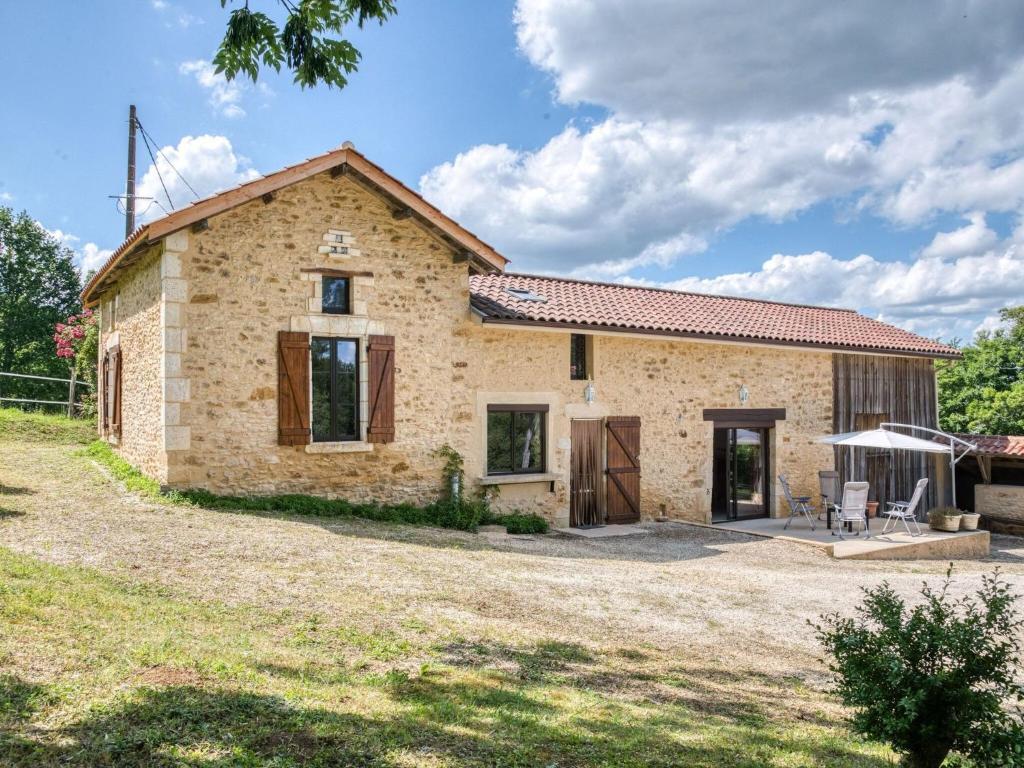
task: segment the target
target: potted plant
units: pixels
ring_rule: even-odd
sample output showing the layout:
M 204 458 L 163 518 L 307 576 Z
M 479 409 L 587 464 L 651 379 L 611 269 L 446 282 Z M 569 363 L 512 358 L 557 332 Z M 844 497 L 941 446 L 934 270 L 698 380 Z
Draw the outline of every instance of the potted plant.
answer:
M 953 532 L 959 531 L 962 514 L 960 511 L 952 507 L 941 507 L 930 510 L 928 514 L 929 525 L 933 530 Z
M 971 531 L 977 530 L 980 518 L 980 514 L 968 512 L 964 511 L 961 516 L 960 530 Z

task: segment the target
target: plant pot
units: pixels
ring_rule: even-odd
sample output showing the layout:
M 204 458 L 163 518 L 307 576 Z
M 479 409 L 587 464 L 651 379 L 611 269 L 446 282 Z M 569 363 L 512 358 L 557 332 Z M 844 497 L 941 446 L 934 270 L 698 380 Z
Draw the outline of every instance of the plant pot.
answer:
M 964 513 L 961 517 L 959 530 L 973 531 L 978 529 L 978 525 L 980 518 L 980 514 L 972 513 Z
M 954 532 L 959 531 L 962 515 L 955 515 L 953 516 L 937 516 L 930 519 L 930 527 L 935 530 L 950 532 Z
M 877 517 L 877 512 L 879 504 L 876 500 L 876 502 L 866 502 L 866 515 L 869 519 Z

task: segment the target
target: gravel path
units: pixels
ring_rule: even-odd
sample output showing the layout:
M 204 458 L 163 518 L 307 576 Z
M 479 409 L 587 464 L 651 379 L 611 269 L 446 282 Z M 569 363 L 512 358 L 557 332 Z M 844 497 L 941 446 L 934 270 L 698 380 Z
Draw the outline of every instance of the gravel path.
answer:
M 334 620 L 375 629 L 408 626 L 410 620 L 450 636 L 518 642 L 556 639 L 602 649 L 646 647 L 774 675 L 790 674 L 813 680 L 822 674 L 809 621 L 830 610 L 849 611 L 861 588 L 887 580 L 902 593 L 913 594 L 924 580 L 939 582 L 948 564 L 940 562 L 836 562 L 814 548 L 711 529 L 673 524 L 650 524 L 651 535 L 587 541 L 555 535 L 524 538 L 472 534 L 358 522 L 236 514 L 151 503 L 126 493 L 72 447 L 0 441 L 0 545 L 54 562 L 79 564 L 135 579 L 158 582 L 195 597 L 323 614 Z M 990 559 L 955 564 L 956 592 L 974 589 L 996 564 L 1024 594 L 1024 541 L 996 536 Z

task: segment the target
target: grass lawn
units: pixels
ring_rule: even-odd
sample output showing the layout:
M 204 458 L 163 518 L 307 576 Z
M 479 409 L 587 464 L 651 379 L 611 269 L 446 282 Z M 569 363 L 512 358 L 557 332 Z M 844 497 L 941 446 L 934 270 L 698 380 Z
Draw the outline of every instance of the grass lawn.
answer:
M 128 493 L 80 452 L 81 434 L 72 426 L 10 426 L 9 415 L 0 433 L 0 764 L 101 766 L 884 766 L 892 763 L 886 748 L 852 737 L 826 687 L 805 621 L 855 593 L 856 585 L 894 577 L 911 592 L 924 576 L 941 575 L 942 565 L 852 566 L 823 561 L 816 551 L 682 527 L 638 541 L 583 543 L 557 537 L 503 538 L 372 522 L 229 512 L 169 504 Z M 779 562 L 789 549 L 815 589 L 784 591 L 793 582 L 791 566 Z
M 370 632 L 330 622 L 330 617 L 186 600 L 164 589 L 75 567 L 58 567 L 0 550 L 3 638 L 0 684 L 0 750 L 6 765 L 459 765 L 545 766 L 604 765 L 882 765 L 879 750 L 844 737 L 793 680 L 758 680 L 758 699 L 727 672 L 668 664 L 638 648 L 600 657 L 581 645 L 549 641 L 519 648 L 428 632 L 409 621 L 405 632 Z M 767 702 L 807 696 L 801 711 L 773 715 Z

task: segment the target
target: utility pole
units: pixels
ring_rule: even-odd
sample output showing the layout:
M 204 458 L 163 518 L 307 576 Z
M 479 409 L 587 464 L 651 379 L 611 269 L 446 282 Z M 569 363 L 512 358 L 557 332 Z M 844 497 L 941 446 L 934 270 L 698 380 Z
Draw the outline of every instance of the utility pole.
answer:
M 135 190 L 136 168 L 136 106 L 131 104 L 129 113 L 128 158 L 125 209 L 125 239 L 131 235 L 135 227 Z

